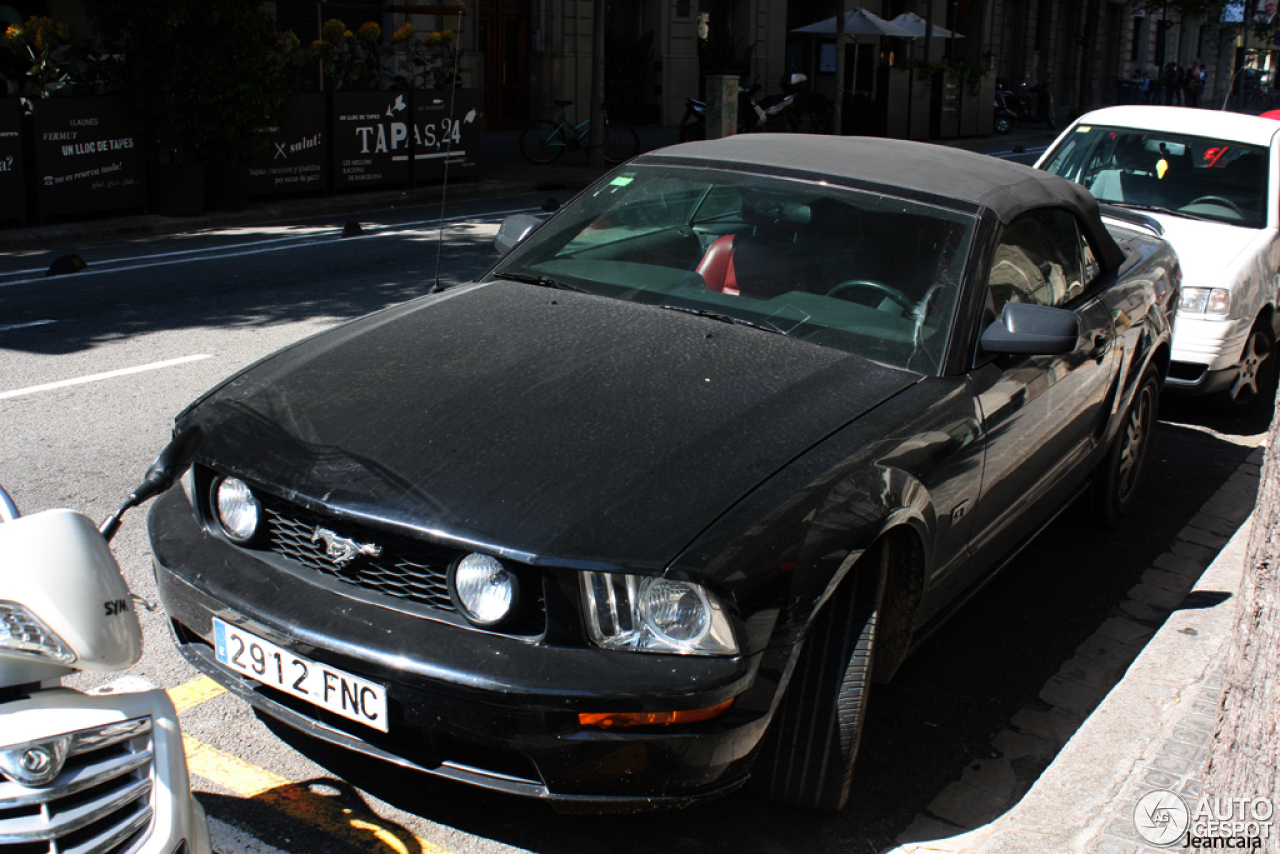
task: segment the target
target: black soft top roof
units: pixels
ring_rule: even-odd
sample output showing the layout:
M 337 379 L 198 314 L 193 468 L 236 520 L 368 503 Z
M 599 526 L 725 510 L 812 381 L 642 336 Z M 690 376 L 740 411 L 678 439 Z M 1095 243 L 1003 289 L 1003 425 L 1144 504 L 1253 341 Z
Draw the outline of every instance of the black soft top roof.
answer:
M 818 177 L 846 178 L 965 202 L 991 210 L 1005 224 L 1026 210 L 1047 206 L 1062 206 L 1075 212 L 1106 269 L 1115 269 L 1125 257 L 1101 222 L 1097 202 L 1082 186 L 1044 171 L 952 147 L 894 139 L 785 134 L 743 134 L 722 139 L 676 145 L 639 158 L 639 162 L 654 158 L 673 158 L 715 162 L 728 166 L 755 166 L 804 171 Z

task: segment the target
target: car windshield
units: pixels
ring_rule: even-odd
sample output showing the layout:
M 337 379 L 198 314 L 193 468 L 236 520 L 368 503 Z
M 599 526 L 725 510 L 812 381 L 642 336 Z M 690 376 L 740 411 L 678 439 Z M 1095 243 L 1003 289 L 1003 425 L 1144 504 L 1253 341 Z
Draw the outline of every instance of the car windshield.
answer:
M 709 319 L 750 324 L 777 333 L 925 373 L 938 372 L 975 223 L 974 216 L 886 195 L 810 182 L 713 169 L 629 164 L 566 207 L 494 269 L 489 278 L 509 278 L 706 315 Z
M 1062 142 L 1045 162 L 1044 169 L 1084 185 L 1098 201 L 1160 211 L 1254 228 L 1265 226 L 1269 162 L 1267 148 L 1218 139 L 1111 127 L 1081 125 Z

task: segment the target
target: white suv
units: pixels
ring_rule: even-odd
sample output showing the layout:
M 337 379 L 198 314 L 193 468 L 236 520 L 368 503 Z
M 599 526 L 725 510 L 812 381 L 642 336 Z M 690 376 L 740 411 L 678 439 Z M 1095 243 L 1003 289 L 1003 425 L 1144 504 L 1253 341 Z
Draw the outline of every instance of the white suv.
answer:
M 1173 341 L 1173 351 L 1166 389 L 1209 396 L 1229 412 L 1271 405 L 1277 371 L 1277 293 L 1280 288 L 1280 209 L 1278 202 L 1280 122 L 1255 116 L 1180 107 L 1124 106 L 1089 112 L 1066 129 L 1035 166 L 1081 183 L 1103 204 L 1103 215 L 1145 223 L 1175 246 L 1182 267 L 1183 284 Z

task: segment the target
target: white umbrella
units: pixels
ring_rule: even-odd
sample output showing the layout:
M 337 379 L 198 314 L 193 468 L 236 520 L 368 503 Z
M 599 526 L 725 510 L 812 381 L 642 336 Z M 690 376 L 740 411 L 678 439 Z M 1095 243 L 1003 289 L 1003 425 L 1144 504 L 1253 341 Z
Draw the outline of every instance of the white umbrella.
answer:
M 854 36 L 855 46 L 860 35 L 886 36 L 905 38 L 913 38 L 913 33 L 864 9 L 855 9 L 844 14 L 844 22 L 843 35 Z M 792 30 L 797 33 L 824 35 L 837 35 L 837 15 L 828 19 Z M 855 60 L 852 85 L 856 93 L 857 66 Z M 843 81 L 837 81 L 838 100 L 843 88 Z
M 925 37 L 927 30 L 927 23 L 925 19 L 911 12 L 906 12 L 899 15 L 889 22 L 903 29 L 910 31 L 912 37 Z M 939 26 L 935 24 L 933 28 L 933 38 L 964 38 L 963 35 Z
M 868 35 L 913 38 L 915 33 L 864 10 L 858 9 L 844 13 L 844 33 L 851 36 Z M 837 31 L 837 17 L 833 17 L 794 30 L 791 32 L 825 35 L 835 35 Z

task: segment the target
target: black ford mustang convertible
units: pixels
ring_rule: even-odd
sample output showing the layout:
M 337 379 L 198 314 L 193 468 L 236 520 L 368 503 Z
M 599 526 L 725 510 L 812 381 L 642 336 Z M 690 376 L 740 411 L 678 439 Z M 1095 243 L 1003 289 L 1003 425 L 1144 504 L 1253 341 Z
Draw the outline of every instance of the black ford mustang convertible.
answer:
M 474 785 L 548 799 L 563 809 L 633 809 L 698 801 L 750 782 L 767 797 L 824 810 L 844 806 L 869 690 L 1074 498 L 1090 501 L 1103 522 L 1116 522 L 1132 507 L 1146 461 L 1177 297 L 1177 262 L 1167 245 L 1143 228 L 1101 221 L 1095 201 L 1076 185 L 1043 172 L 961 151 L 898 141 L 760 135 L 682 145 L 639 157 L 603 178 L 544 223 L 514 218 L 499 237 L 511 249 L 481 279 L 381 311 L 295 344 L 225 381 L 178 416 L 177 426 L 198 425 L 206 437 L 195 467 L 149 516 L 159 588 L 181 650 L 193 664 L 271 717 L 348 748 Z

